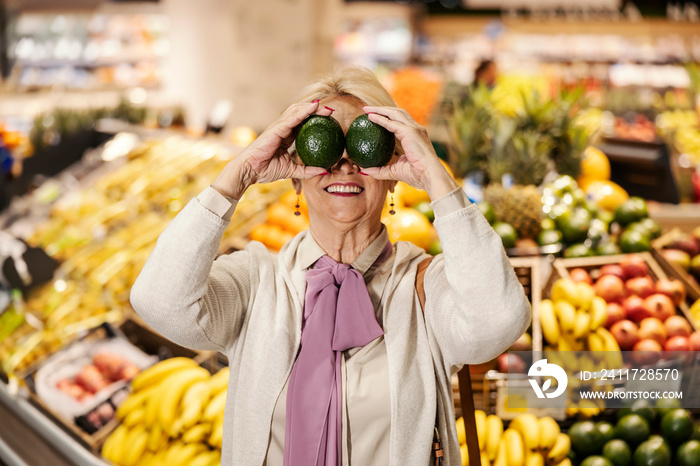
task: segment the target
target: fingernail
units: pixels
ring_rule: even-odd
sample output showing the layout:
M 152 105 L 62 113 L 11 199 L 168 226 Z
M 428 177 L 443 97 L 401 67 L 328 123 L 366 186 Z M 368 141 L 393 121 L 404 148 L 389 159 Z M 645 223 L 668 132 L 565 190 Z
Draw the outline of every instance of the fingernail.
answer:
M 361 175 L 368 176 L 369 176 L 369 175 L 361 171 L 357 172 Z
M 317 99 L 311 102 L 312 103 L 317 103 L 321 100 L 319 99 Z
M 330 173 L 326 171 L 327 172 L 320 173 L 319 176 L 327 175 Z
M 323 107 L 331 111 L 335 111 L 336 110 L 327 106 L 325 106 Z

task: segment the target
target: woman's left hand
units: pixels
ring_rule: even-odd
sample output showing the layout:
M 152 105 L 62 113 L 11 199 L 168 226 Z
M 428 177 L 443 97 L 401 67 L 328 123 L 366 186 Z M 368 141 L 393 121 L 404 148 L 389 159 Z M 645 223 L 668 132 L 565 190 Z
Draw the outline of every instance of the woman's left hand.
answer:
M 363 168 L 362 172 L 377 179 L 403 181 L 417 188 L 425 190 L 433 200 L 460 187 L 447 171 L 440 161 L 435 152 L 426 129 L 415 121 L 404 108 L 364 106 L 363 110 L 368 114 L 371 121 L 394 133 L 404 150 L 404 154 L 394 161 L 383 167 Z

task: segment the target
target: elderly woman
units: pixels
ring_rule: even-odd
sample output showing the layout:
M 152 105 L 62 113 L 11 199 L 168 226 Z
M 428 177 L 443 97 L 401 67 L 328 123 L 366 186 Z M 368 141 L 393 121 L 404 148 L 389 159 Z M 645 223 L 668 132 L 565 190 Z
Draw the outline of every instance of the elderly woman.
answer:
M 466 364 L 486 362 L 503 352 L 529 327 L 529 304 L 506 257 L 499 237 L 438 160 L 424 128 L 398 107 L 370 71 L 346 67 L 308 86 L 302 98 L 227 165 L 211 185 L 183 209 L 162 235 L 130 294 L 133 306 L 149 325 L 176 343 L 193 348 L 220 351 L 228 356 L 230 371 L 224 426 L 222 465 L 429 465 L 436 421 L 448 464 L 461 464 L 454 419 L 450 375 Z M 297 192 L 305 194 L 311 226 L 273 255 L 259 242 L 251 242 L 244 250 L 216 258 L 219 243 L 238 201 L 250 185 L 292 178 Z M 360 169 L 345 154 L 331 169 L 302 166 L 290 152 L 295 130 L 309 115 L 333 113 L 345 132 L 356 117 L 363 114 L 396 135 L 398 152 L 387 167 Z M 399 179 L 429 193 L 436 216 L 434 224 L 445 251 L 431 262 L 424 277 L 426 296 L 424 314 L 415 288 L 417 267 L 429 255 L 406 241 L 392 244 L 380 219 L 387 196 Z

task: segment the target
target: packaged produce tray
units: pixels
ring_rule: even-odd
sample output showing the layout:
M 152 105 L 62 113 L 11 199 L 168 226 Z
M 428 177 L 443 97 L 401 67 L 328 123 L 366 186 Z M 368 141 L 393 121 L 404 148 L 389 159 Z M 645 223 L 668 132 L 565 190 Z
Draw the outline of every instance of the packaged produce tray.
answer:
M 553 264 L 554 271 L 547 284 L 546 290 L 550 288 L 552 284 L 556 279 L 561 277 L 568 278 L 571 270 L 575 268 L 582 268 L 588 271 L 595 270 L 607 264 L 617 264 L 624 260 L 628 255 L 624 254 L 616 255 L 562 259 L 556 259 Z M 665 279 L 669 277 L 661 266 L 654 258 L 650 252 L 633 253 L 644 260 L 648 267 L 650 277 L 656 282 L 661 279 Z M 689 321 L 694 331 L 699 329 L 691 317 L 687 302 L 681 302 L 678 306 L 682 315 Z
M 541 256 L 533 257 L 513 257 L 509 259 L 518 279 L 522 285 L 532 307 L 532 321 L 530 329 L 532 338 L 532 350 L 535 355 L 542 353 L 542 335 L 539 320 L 538 306 L 541 299 L 542 282 L 540 268 Z M 484 364 L 471 366 L 471 378 L 473 395 L 476 409 L 482 410 L 488 414 L 495 414 L 497 405 L 497 394 L 498 386 L 505 384 L 505 375 L 496 371 L 496 359 Z M 457 374 L 453 374 L 452 379 L 452 390 L 456 417 L 461 416 L 461 406 Z
M 83 336 L 44 361 L 43 364 L 24 376 L 24 380 L 29 390 L 29 400 L 49 419 L 61 427 L 94 453 L 98 452 L 101 445 L 109 434 L 118 424 L 113 414 L 130 392 L 129 379 L 117 381 L 93 394 L 81 409 L 81 403 L 60 394 L 57 390 L 52 390 L 58 379 L 72 381 L 79 369 L 94 361 L 93 356 L 103 350 L 112 353 L 119 351 L 120 355 L 143 370 L 160 360 L 178 356 L 192 358 L 201 364 L 207 364 L 212 358 L 212 353 L 194 351 L 175 344 L 142 325 L 130 319 L 123 322 L 119 327 L 107 323 L 89 331 Z
M 652 241 L 652 251 L 653 256 L 666 273 L 671 277 L 676 278 L 682 282 L 685 286 L 689 297 L 692 301 L 700 300 L 700 283 L 689 273 L 679 265 L 668 260 L 663 252 L 665 247 L 671 245 L 674 240 L 674 236 L 678 235 L 679 230 L 673 230 Z

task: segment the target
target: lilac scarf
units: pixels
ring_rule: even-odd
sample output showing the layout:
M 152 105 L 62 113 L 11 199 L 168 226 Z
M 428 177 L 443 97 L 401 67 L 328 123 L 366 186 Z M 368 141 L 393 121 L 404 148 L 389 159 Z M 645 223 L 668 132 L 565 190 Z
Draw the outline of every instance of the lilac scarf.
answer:
M 287 397 L 284 454 L 283 466 L 336 466 L 342 463 L 342 425 L 341 372 L 342 352 L 351 348 L 364 346 L 384 333 L 379 325 L 362 275 L 347 264 L 340 264 L 326 255 L 320 258 L 306 274 L 306 289 L 300 351 L 290 376 Z M 383 262 L 392 253 L 389 242 L 375 262 Z

